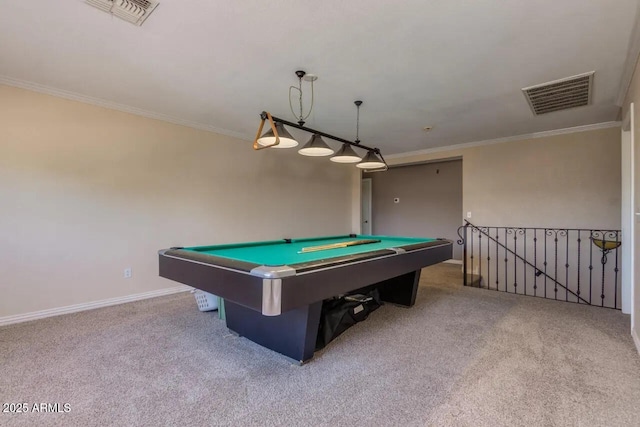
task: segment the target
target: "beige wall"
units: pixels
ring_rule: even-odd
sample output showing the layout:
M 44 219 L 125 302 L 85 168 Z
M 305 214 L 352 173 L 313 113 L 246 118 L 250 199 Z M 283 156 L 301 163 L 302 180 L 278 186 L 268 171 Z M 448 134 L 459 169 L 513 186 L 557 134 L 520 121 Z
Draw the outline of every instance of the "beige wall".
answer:
M 463 169 L 463 212 L 472 212 L 471 222 L 478 225 L 499 226 L 597 228 L 620 229 L 620 129 L 610 128 L 518 141 L 395 158 L 389 162 L 393 164 L 412 163 L 462 157 Z
M 195 245 L 352 232 L 352 194 L 356 168 L 298 155 L 294 150 L 273 150 L 253 151 L 249 142 L 24 90 L 0 85 L 0 283 L 0 317 L 123 296 L 176 286 L 174 282 L 157 277 L 157 250 L 176 245 Z M 133 268 L 133 279 L 124 279 L 122 270 L 127 267 Z
M 640 206 L 640 62 L 637 62 L 635 71 L 623 105 L 622 117 L 625 118 L 629 110 L 629 104 L 634 103 L 634 133 L 633 137 L 635 149 L 634 167 L 635 171 L 635 179 L 634 186 L 635 192 L 634 196 L 636 209 Z M 636 221 L 635 225 L 636 229 L 635 234 L 635 260 L 633 260 L 635 268 L 635 277 L 633 278 L 634 294 L 632 321 L 631 329 L 638 349 L 640 352 L 640 269 L 638 260 L 640 259 L 640 224 Z
M 170 287 L 177 284 L 157 277 L 156 250 L 175 245 L 194 245 L 359 231 L 359 175 L 357 168 L 300 156 L 290 150 L 253 151 L 249 142 L 1 85 L 0 89 L 0 317 L 123 296 Z M 390 159 L 390 165 L 461 157 L 463 161 L 463 212 L 471 211 L 475 224 L 492 225 L 620 228 L 620 155 L 619 128 L 612 128 L 578 133 Z M 121 278 L 125 267 L 133 268 L 133 279 Z M 640 93 L 636 77 L 629 94 Z
M 614 127 L 532 139 L 479 146 L 394 159 L 393 163 L 429 161 L 445 158 L 462 158 L 463 180 L 462 187 L 463 209 L 458 221 L 462 223 L 464 214 L 471 211 L 473 224 L 481 226 L 500 226 L 601 229 L 621 229 L 621 156 L 620 127 Z M 517 264 L 505 264 L 501 282 L 504 286 L 508 277 L 521 284 L 529 277 L 529 284 L 534 282 L 534 270 L 519 268 Z M 477 274 L 484 274 L 483 280 L 498 281 L 497 271 L 489 272 L 488 260 L 478 256 L 480 240 L 471 238 L 470 243 L 476 247 L 475 264 L 468 266 Z M 524 250 L 524 240 L 520 239 L 518 254 L 527 249 L 529 261 L 541 267 L 543 260 L 541 251 L 534 262 L 535 245 L 530 241 Z M 611 298 L 618 282 L 607 279 L 604 293 Z M 561 279 L 570 289 L 576 290 L 574 270 L 568 270 L 571 280 Z M 590 296 L 597 300 L 599 293 L 595 292 Z M 516 246 L 515 239 L 511 244 L 511 250 Z M 598 264 L 595 271 L 599 274 Z

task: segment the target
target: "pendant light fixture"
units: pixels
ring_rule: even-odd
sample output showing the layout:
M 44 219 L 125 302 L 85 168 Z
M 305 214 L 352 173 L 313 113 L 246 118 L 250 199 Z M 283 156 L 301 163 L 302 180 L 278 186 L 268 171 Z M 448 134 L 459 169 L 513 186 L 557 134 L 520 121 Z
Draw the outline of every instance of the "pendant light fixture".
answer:
M 363 102 L 359 100 L 353 102 L 357 108 L 356 133 L 356 140 L 354 142 L 303 126 L 313 108 L 313 83 L 318 77 L 300 70 L 295 72 L 299 82 L 298 87 L 290 86 L 289 91 L 289 100 L 291 112 L 298 120 L 298 124 L 273 116 L 268 112 L 264 111 L 260 114 L 261 122 L 253 144 L 254 151 L 269 148 L 289 148 L 298 146 L 298 141 L 285 129 L 285 125 L 313 134 L 308 142 L 297 151 L 302 155 L 309 156 L 329 156 L 335 152 L 322 138 L 328 138 L 342 143 L 342 147 L 329 159 L 336 163 L 359 163 L 355 166 L 367 172 L 387 171 L 388 167 L 379 149 L 361 145 L 359 137 L 359 109 Z M 311 104 L 307 114 L 303 114 L 302 80 L 311 82 Z M 294 113 L 291 98 L 291 92 L 296 89 L 299 93 L 299 114 Z M 362 159 L 355 150 L 354 147 L 368 151 Z M 260 136 L 266 122 L 271 128 Z
M 330 155 L 334 153 L 333 149 L 329 147 L 319 134 L 313 134 L 309 141 L 305 145 L 305 146 L 298 151 L 299 154 L 307 156 L 326 156 Z
M 353 149 L 350 144 L 344 144 L 341 148 L 330 160 L 337 163 L 357 163 L 362 160 L 358 154 Z M 359 109 L 362 104 L 362 100 L 353 101 L 357 108 L 356 136 L 355 144 L 356 146 L 360 144 L 359 135 Z
M 289 103 L 292 114 L 298 118 L 298 123 L 301 127 L 305 124 L 305 120 L 309 117 L 313 109 L 314 97 L 313 82 L 317 80 L 317 76 L 313 74 L 309 74 L 302 70 L 299 70 L 295 73 L 299 80 L 299 84 L 298 87 L 290 86 L 289 91 Z M 334 150 L 328 146 L 319 134 L 313 134 L 309 140 L 302 148 L 298 150 L 299 154 L 307 156 L 327 156 L 333 154 Z M 311 102 L 308 113 L 304 116 L 303 111 L 303 100 L 302 81 L 304 80 L 310 82 L 311 88 Z M 292 90 L 297 90 L 299 94 L 299 114 L 295 114 L 291 100 Z
M 383 162 L 375 151 L 369 151 L 364 157 L 361 162 L 355 166 L 362 169 L 374 169 L 385 168 L 386 164 Z
M 257 138 L 257 143 L 264 148 L 267 148 L 272 146 L 275 148 L 290 148 L 295 147 L 299 145 L 298 141 L 285 129 L 282 123 L 276 121 L 275 128 L 279 137 L 279 143 L 276 144 L 276 136 L 273 129 L 269 130 L 258 139 Z
M 355 151 L 351 147 L 351 146 L 345 143 L 338 151 L 335 156 L 331 157 L 330 160 L 337 163 L 357 163 L 361 161 L 361 159 Z

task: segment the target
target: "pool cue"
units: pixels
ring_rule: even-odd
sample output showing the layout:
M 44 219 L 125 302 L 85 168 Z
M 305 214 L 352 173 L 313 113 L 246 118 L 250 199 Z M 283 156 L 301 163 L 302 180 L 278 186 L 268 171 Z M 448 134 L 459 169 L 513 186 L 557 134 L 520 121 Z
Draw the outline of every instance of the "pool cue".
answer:
M 297 253 L 304 253 L 311 252 L 341 248 L 352 246 L 367 244 L 375 243 L 379 243 L 381 240 L 371 239 L 367 239 L 365 240 L 357 240 L 324 245 L 315 246 L 302 248 L 302 250 Z

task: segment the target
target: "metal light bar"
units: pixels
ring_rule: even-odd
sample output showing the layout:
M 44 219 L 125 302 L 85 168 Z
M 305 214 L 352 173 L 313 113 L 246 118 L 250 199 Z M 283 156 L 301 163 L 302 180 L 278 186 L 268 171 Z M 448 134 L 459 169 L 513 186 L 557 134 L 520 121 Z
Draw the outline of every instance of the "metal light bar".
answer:
M 389 167 L 380 150 L 376 149 L 376 151 L 375 151 L 380 157 L 385 165 L 385 167 L 383 168 L 373 169 L 369 170 L 365 170 L 365 172 L 375 172 L 386 171 L 390 168 Z
M 385 171 L 389 169 L 387 163 L 379 149 L 362 145 L 358 142 L 354 142 L 320 131 L 286 120 L 276 117 L 265 111 L 260 114 L 261 119 L 261 123 L 257 133 L 253 148 L 257 150 L 271 147 L 278 146 L 280 142 L 280 138 L 276 129 L 275 123 L 278 123 L 292 127 L 312 134 L 316 134 L 330 139 L 372 152 L 378 155 L 384 164 L 384 168 L 368 169 L 363 169 L 364 172 L 374 172 Z M 258 143 L 264 124 L 268 119 L 272 130 L 274 134 L 275 140 L 272 144 L 265 146 L 260 146 Z
M 274 116 L 270 116 L 274 122 L 279 122 L 285 125 L 305 131 L 314 134 L 318 134 L 324 137 L 352 145 L 352 146 L 375 152 L 380 155 L 379 149 L 366 146 L 335 136 L 316 130 L 294 123 Z M 260 116 L 262 120 L 266 120 L 269 113 L 265 112 L 261 112 Z

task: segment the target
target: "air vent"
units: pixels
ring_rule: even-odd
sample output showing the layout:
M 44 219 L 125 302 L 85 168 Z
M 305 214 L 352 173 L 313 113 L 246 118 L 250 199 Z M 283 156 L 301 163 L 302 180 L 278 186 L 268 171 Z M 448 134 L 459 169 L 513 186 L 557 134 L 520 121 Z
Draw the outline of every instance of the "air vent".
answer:
M 157 6 L 158 2 L 146 0 L 86 0 L 86 3 L 120 18 L 126 21 L 140 26 Z
M 590 72 L 550 82 L 528 87 L 522 89 L 527 100 L 534 114 L 539 115 L 562 110 L 588 105 L 591 103 L 594 72 Z

